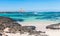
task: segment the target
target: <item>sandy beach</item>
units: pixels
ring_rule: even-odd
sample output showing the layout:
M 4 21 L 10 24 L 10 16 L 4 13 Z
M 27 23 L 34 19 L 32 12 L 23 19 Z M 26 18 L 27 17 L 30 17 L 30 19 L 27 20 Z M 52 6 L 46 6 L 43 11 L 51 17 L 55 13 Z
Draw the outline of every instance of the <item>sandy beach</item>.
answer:
M 36 27 L 36 31 L 41 31 L 45 32 L 46 35 L 51 36 L 60 36 L 60 33 L 59 35 L 60 31 L 60 30 L 58 30 L 46 29 L 46 26 L 53 24 L 59 23 L 60 22 L 50 21 L 30 21 L 26 22 L 27 21 L 23 22 L 17 22 L 23 26 L 35 26 Z M 5 33 L 6 35 L 11 36 L 36 36 L 34 35 L 29 35 L 29 33 L 27 32 L 23 33 L 25 34 L 20 34 L 20 32 L 16 32 L 18 33 Z M 7 28 L 6 31 L 8 31 Z M 43 34 L 42 32 L 41 34 Z M 39 36 L 41 36 L 40 34 Z M 4 36 L 4 35 L 3 34 L 3 36 Z
M 42 22 L 38 21 L 39 22 L 35 21 L 33 22 L 17 22 L 19 23 L 23 26 L 32 26 L 30 25 L 36 26 L 36 30 L 39 31 L 40 30 L 41 31 L 45 31 L 48 36 L 60 36 L 59 32 L 60 34 L 60 30 L 56 30 L 46 29 L 46 26 L 51 24 L 55 24 L 59 22 L 49 21 L 40 21 Z M 25 35 L 26 35 L 26 34 L 25 33 Z

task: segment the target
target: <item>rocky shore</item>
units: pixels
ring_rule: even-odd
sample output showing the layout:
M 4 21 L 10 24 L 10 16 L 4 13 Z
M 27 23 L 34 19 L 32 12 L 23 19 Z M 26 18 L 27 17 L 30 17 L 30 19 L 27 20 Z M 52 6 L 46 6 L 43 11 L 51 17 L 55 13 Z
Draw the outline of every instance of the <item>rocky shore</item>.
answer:
M 15 34 L 16 35 L 16 33 L 19 33 L 19 35 L 17 34 L 18 36 L 21 36 L 21 34 L 25 34 L 25 33 L 28 33 L 28 35 L 32 36 L 33 34 L 34 36 L 48 36 L 45 34 L 45 32 L 42 32 L 42 31 L 37 31 L 35 30 L 36 27 L 35 26 L 23 26 L 21 25 L 12 19 L 7 17 L 2 17 L 2 16 L 0 16 L 0 32 L 1 34 L 0 34 L 1 36 L 9 36 L 9 34 L 11 34 L 10 36 L 13 34 Z M 41 33 L 43 33 L 42 35 Z M 13 33 L 11 34 L 11 33 Z

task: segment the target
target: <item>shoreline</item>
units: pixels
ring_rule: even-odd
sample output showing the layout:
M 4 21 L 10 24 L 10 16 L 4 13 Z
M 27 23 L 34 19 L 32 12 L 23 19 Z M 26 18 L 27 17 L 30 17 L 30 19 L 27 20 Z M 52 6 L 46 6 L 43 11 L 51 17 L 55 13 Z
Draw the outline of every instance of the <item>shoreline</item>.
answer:
M 46 26 L 49 25 L 59 23 L 57 20 L 57 22 L 51 21 L 27 21 L 29 22 L 25 21 L 27 22 L 17 22 L 23 26 L 35 26 L 36 28 L 36 30 L 40 31 L 38 30 L 45 31 L 46 31 Z
M 60 34 L 60 30 L 54 30 L 46 29 L 46 26 L 49 25 L 59 23 L 59 22 L 47 21 L 43 22 L 45 21 L 41 22 L 40 21 L 36 22 L 35 21 L 33 22 L 17 22 L 19 23 L 23 26 L 36 26 L 36 30 L 39 31 L 47 32 L 45 33 L 49 36 L 60 36 L 59 32 Z

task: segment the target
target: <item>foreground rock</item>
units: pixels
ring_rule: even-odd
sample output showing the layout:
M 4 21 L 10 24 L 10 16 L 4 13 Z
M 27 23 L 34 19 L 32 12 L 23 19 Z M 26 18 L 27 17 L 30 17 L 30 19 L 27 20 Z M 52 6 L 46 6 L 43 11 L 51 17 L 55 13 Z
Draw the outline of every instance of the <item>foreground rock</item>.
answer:
M 56 24 L 54 24 L 46 26 L 47 29 L 60 29 L 60 23 Z
M 28 32 L 32 30 L 32 31 L 36 29 L 36 27 L 34 26 L 22 26 L 20 33 L 23 34 L 25 33 L 23 32 Z
M 34 30 L 37 28 L 34 26 L 22 26 L 22 30 L 19 32 L 22 34 L 27 34 L 28 32 L 28 36 L 49 36 L 45 34 L 46 33 L 42 31 L 38 31 Z
M 36 34 L 39 35 L 40 33 L 44 33 L 46 32 L 38 31 L 34 30 L 33 32 L 32 30 L 30 31 L 29 32 L 30 35 Z
M 2 36 L 1 32 L 0 35 L 1 36 Z
M 10 18 L 6 17 L 1 17 L 0 15 L 0 32 L 3 32 L 4 29 L 8 27 L 8 28 L 12 29 L 9 31 L 13 31 L 11 30 L 15 31 L 19 30 L 17 31 L 21 30 L 21 25 L 17 23 L 17 22 Z
M 20 36 L 20 33 L 24 34 L 25 33 L 29 33 L 29 35 L 32 35 L 38 36 L 42 35 L 39 33 L 46 33 L 41 31 L 36 31 L 35 28 L 37 27 L 33 26 L 22 26 L 18 23 L 12 19 L 7 17 L 1 17 L 0 15 L 0 32 L 1 34 L 0 35 L 7 36 L 13 36 L 11 35 L 16 36 L 18 36 L 16 35 Z M 46 36 L 44 35 L 42 34 L 43 36 Z

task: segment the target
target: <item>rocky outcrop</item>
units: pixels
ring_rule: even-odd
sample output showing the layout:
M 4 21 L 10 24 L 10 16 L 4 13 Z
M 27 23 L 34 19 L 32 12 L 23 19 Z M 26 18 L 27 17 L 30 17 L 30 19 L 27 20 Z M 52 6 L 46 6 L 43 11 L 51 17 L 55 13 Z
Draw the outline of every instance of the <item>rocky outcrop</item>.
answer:
M 47 29 L 60 29 L 60 23 L 56 24 L 54 24 L 46 26 Z
M 44 33 L 46 32 L 38 31 L 34 30 L 33 32 L 32 30 L 30 31 L 29 32 L 30 35 L 37 34 Z
M 1 32 L 0 35 L 1 36 L 2 36 Z
M 22 28 L 20 32 L 20 34 L 29 33 L 28 35 L 33 36 L 31 35 L 38 36 L 49 36 L 45 34 L 46 33 L 42 31 L 38 31 L 34 30 L 37 28 L 34 26 L 22 26 Z
M 17 23 L 17 22 L 10 18 L 6 17 L 1 17 L 0 15 L 0 31 L 2 31 L 7 27 L 11 28 L 10 32 L 11 31 L 14 29 L 14 31 L 18 31 L 17 30 L 19 31 L 21 29 L 21 25 Z
M 35 30 L 36 27 L 34 26 L 22 26 L 20 33 L 23 34 L 25 32 L 27 32 Z
M 32 34 L 37 36 L 41 34 L 39 33 L 46 33 L 41 31 L 36 31 L 35 28 L 37 27 L 33 26 L 22 26 L 18 23 L 12 19 L 7 17 L 1 17 L 0 15 L 0 31 L 3 35 L 7 35 L 2 33 L 15 33 L 17 32 L 25 34 L 23 33 L 26 32 L 30 34 L 28 35 L 32 35 Z M 4 31 L 5 31 L 6 32 L 4 32 Z
M 34 26 L 22 26 L 22 30 L 35 30 L 37 28 Z
M 30 36 L 34 35 L 35 36 L 48 36 L 48 35 L 44 33 L 46 32 L 41 31 L 31 30 L 28 32 Z

